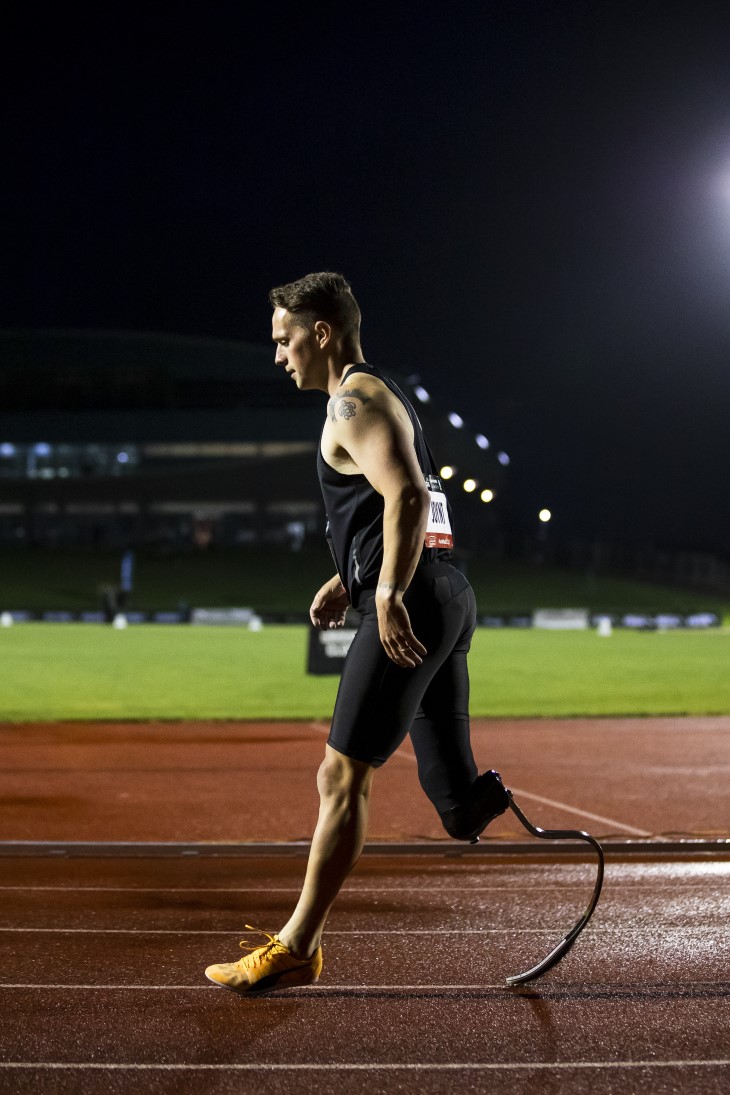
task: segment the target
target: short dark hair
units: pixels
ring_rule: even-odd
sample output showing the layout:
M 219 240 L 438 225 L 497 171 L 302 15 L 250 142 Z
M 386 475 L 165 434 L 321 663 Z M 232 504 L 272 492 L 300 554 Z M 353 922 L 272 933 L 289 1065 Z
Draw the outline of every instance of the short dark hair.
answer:
M 326 321 L 346 336 L 357 336 L 359 332 L 361 313 L 349 283 L 341 273 L 325 271 L 309 274 L 295 281 L 272 289 L 268 295 L 271 306 L 284 308 L 299 319 L 303 325 L 310 325 L 321 319 Z

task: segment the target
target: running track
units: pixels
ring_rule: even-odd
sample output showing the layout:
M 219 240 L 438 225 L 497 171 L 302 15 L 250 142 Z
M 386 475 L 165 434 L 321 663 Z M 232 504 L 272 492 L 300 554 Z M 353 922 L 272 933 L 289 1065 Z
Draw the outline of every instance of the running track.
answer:
M 589 927 L 563 962 L 539 980 L 515 990 L 503 978 L 533 964 L 563 936 L 584 908 L 592 883 L 592 856 L 560 851 L 523 833 L 511 814 L 495 822 L 493 836 L 473 850 L 443 839 L 417 786 L 414 763 L 407 747 L 377 775 L 370 844 L 332 912 L 325 938 L 325 969 L 319 986 L 244 1000 L 205 981 L 203 966 L 236 957 L 245 922 L 276 931 L 297 898 L 314 815 L 313 782 L 327 728 L 314 724 L 184 724 L 0 727 L 0 822 L 2 826 L 0 1037 L 0 1092 L 453 1092 L 726 1092 L 730 1087 L 729 929 L 730 813 L 728 798 L 728 719 L 656 720 L 484 721 L 475 725 L 475 751 L 481 767 L 499 767 L 528 816 L 543 827 L 583 827 L 604 839 L 608 861 L 603 896 Z

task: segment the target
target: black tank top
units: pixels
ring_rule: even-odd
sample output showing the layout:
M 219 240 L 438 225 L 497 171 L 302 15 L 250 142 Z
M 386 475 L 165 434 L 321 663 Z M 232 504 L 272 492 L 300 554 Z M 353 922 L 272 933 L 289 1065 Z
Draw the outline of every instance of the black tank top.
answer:
M 361 590 L 376 588 L 383 557 L 383 525 L 384 499 L 372 486 L 364 474 L 341 474 L 324 461 L 320 442 L 317 457 L 317 469 L 327 517 L 326 534 L 341 581 L 349 593 L 351 604 L 355 607 Z M 356 373 L 361 372 L 379 378 L 403 404 L 413 425 L 415 452 L 427 486 L 444 493 L 437 469 L 415 410 L 395 382 L 370 365 L 363 363 L 351 367 L 343 378 L 349 380 Z M 442 547 L 424 547 L 420 561 L 430 563 L 452 558 L 452 550 Z M 451 509 L 446 501 L 449 521 L 452 528 Z

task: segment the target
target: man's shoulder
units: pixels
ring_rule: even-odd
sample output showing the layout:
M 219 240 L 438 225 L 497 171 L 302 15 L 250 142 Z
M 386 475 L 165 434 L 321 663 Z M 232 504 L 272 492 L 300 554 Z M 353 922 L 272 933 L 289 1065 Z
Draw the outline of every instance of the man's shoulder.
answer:
M 367 373 L 356 373 L 350 378 L 344 378 L 329 400 L 328 405 L 328 413 L 333 420 L 337 414 L 347 418 L 348 406 L 351 411 L 358 410 L 374 410 L 382 408 L 387 397 L 390 393 L 388 387 L 379 378 Z
M 383 391 L 389 390 L 384 378 L 380 375 L 370 372 L 354 370 L 350 372 L 341 380 L 338 391 L 349 389 L 359 388 L 366 393 L 374 394 Z

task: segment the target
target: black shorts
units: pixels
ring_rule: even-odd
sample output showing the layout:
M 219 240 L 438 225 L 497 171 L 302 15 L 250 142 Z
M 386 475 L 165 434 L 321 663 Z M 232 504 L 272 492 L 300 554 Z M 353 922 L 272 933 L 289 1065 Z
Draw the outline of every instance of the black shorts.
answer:
M 362 593 L 356 607 L 362 618 L 345 660 L 328 742 L 338 752 L 376 767 L 385 763 L 410 731 L 419 763 L 421 782 L 439 809 L 447 809 L 458 801 L 477 773 L 469 742 L 469 687 L 467 657 L 476 623 L 476 606 L 473 591 L 464 575 L 447 562 L 420 565 L 404 597 L 414 634 L 428 649 L 422 663 L 413 669 L 399 667 L 388 658 L 380 642 L 374 590 Z

